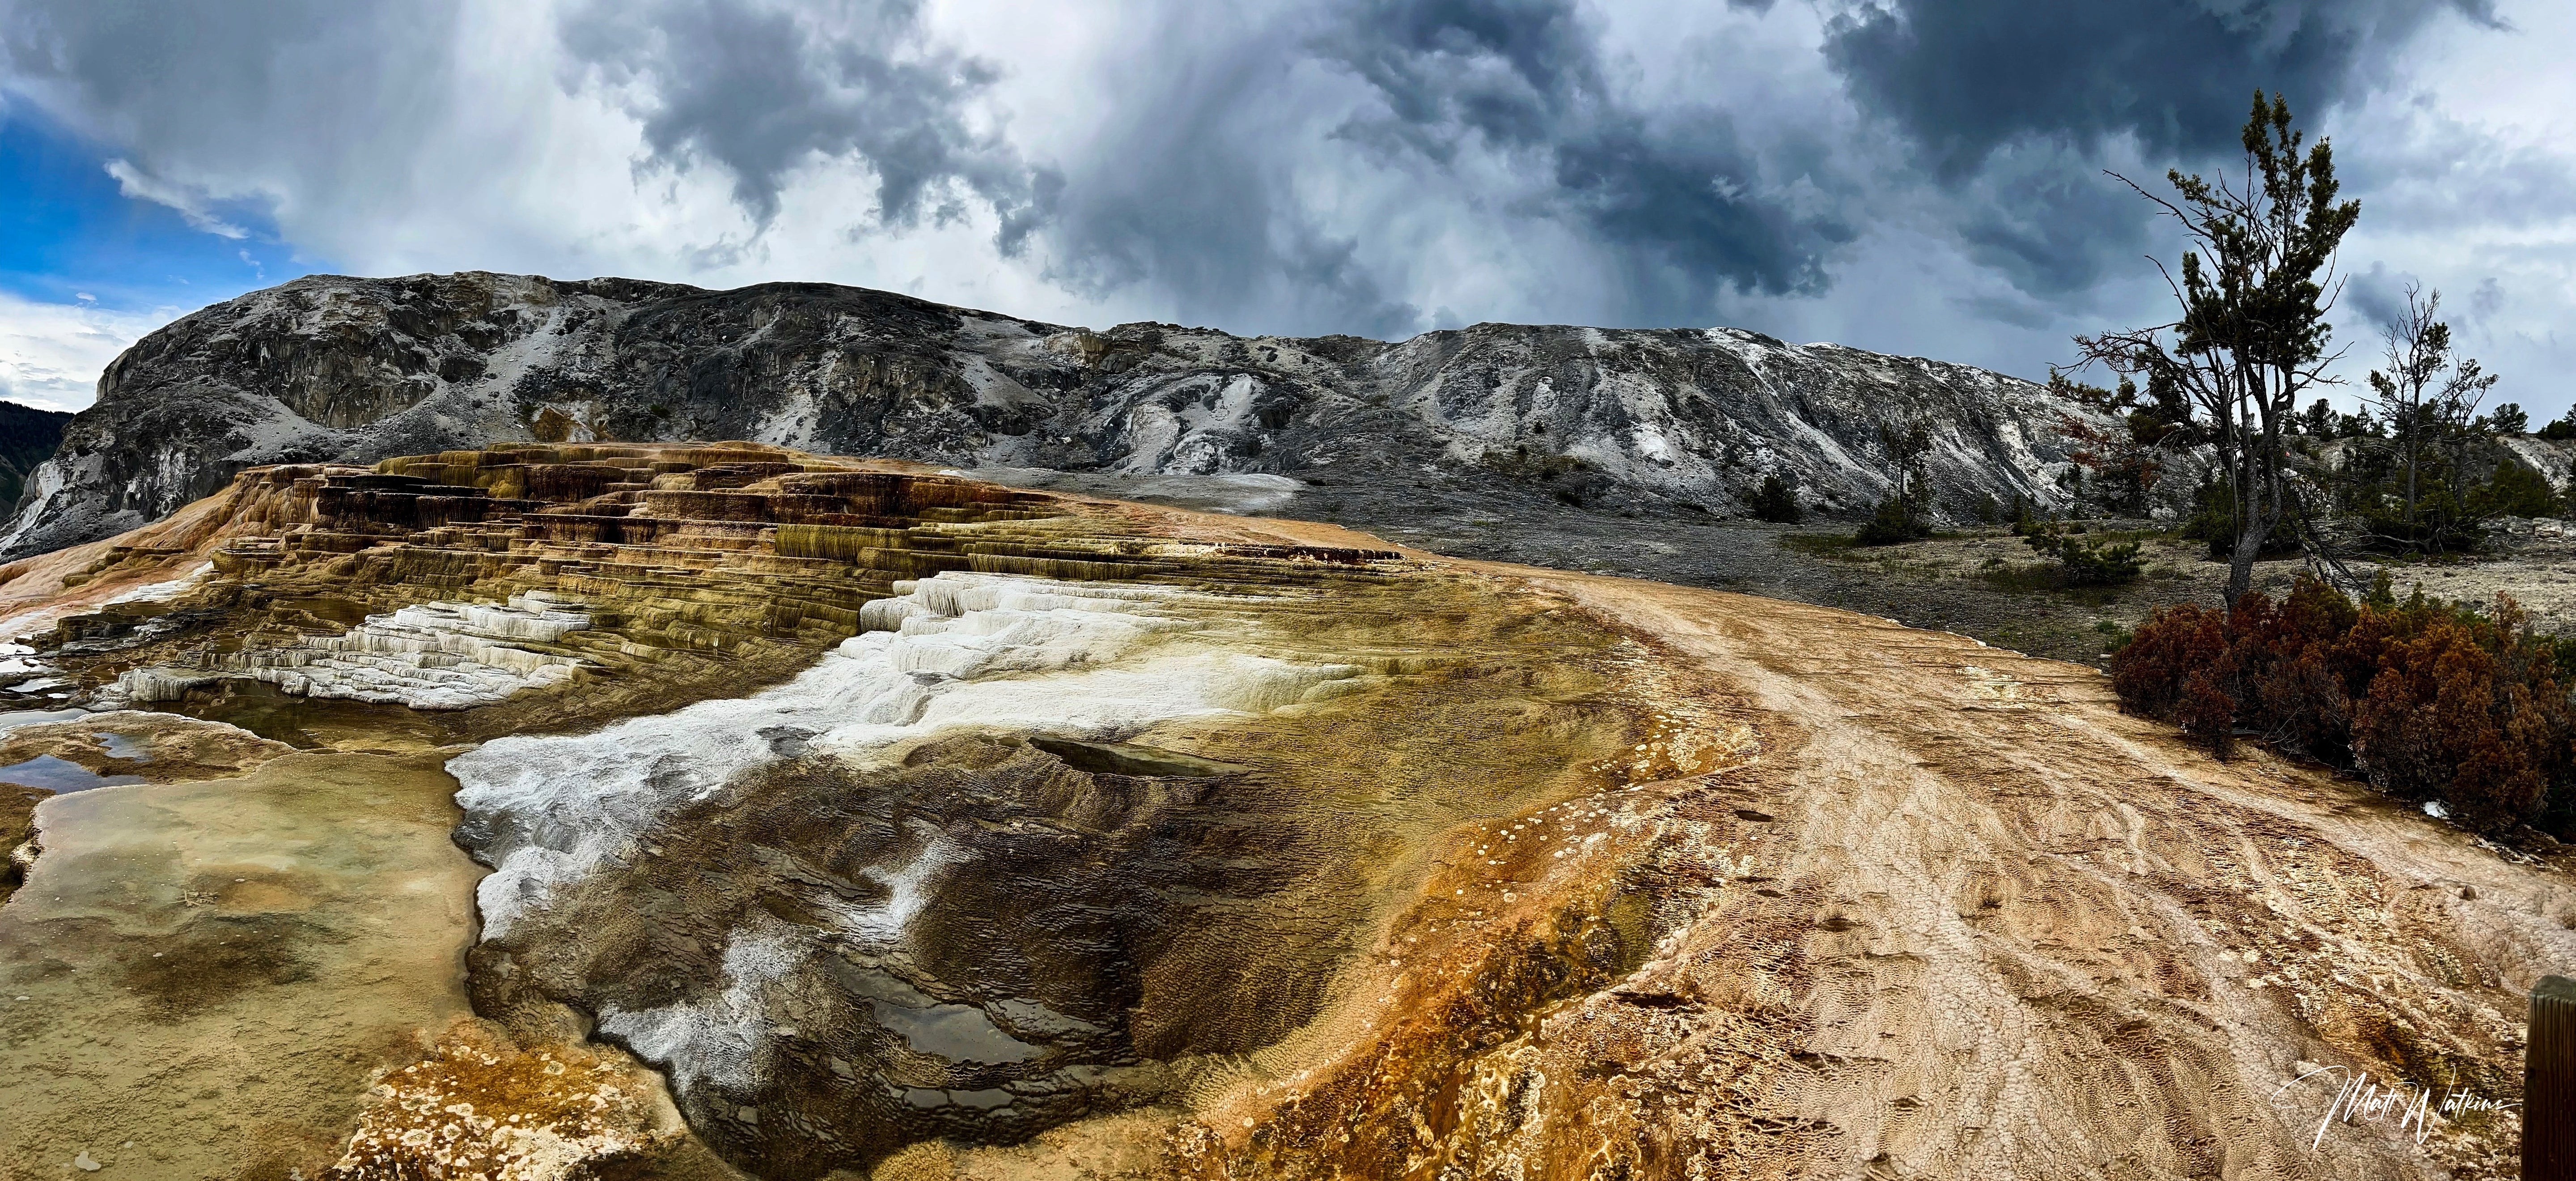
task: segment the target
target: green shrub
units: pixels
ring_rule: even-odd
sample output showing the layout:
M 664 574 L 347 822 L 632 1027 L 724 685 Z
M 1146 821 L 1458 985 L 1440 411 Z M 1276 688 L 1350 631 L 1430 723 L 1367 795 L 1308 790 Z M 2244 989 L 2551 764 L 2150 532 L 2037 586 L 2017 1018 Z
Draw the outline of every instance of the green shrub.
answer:
M 2011 508 L 2011 531 L 2014 535 L 2026 537 L 2042 530 L 2042 523 L 2025 500 L 2016 493 Z
M 1935 497 L 1923 462 L 1933 446 L 1928 425 L 1918 420 L 1901 425 L 1883 422 L 1877 427 L 1882 446 L 1889 457 L 1894 476 L 1892 493 L 1875 506 L 1872 518 L 1855 533 L 1854 543 L 1865 546 L 1895 544 L 1925 539 L 1934 534 L 1930 516 Z
M 1748 506 L 1756 518 L 1768 522 L 1786 524 L 1797 524 L 1802 518 L 1802 511 L 1796 497 L 1794 485 L 1775 474 L 1767 474 L 1750 500 Z
M 2389 553 L 2414 553 L 2430 555 L 2472 552 L 2485 542 L 2488 532 L 2480 518 L 2482 513 L 2456 495 L 2447 480 L 2429 477 L 2420 487 L 2414 519 L 2408 520 L 2403 505 L 2392 496 L 2366 502 L 2354 516 L 2363 529 L 2364 548 Z M 2476 499 L 2479 490 L 2472 490 L 2471 497 Z
M 1899 493 L 1881 500 L 1875 507 L 1872 518 L 1860 527 L 1853 538 L 1856 544 L 1864 546 L 1889 545 L 1921 540 L 1932 537 L 1934 530 L 1928 516 L 1928 507 L 1918 507 L 1917 498 L 1909 493 Z
M 2559 509 L 2559 498 L 2541 473 L 2519 462 L 2507 461 L 2500 464 L 2488 484 L 2472 495 L 2472 507 L 2477 510 L 2522 517 L 2545 517 L 2554 515 Z
M 2178 534 L 2184 539 L 2205 541 L 2208 555 L 2214 559 L 2229 559 L 2240 535 L 2231 492 L 2232 483 L 2224 477 L 2209 474 L 2195 491 L 2194 509 L 2181 523 Z M 2274 529 L 2264 540 L 2257 558 L 2275 558 L 2297 552 L 2298 548 L 2294 529 Z
M 2042 526 L 2024 535 L 2025 545 L 2058 560 L 2065 585 L 2076 587 L 2123 585 L 2136 580 L 2144 570 L 2145 562 L 2139 542 L 2132 541 L 2115 544 L 2070 536 L 2052 527 Z

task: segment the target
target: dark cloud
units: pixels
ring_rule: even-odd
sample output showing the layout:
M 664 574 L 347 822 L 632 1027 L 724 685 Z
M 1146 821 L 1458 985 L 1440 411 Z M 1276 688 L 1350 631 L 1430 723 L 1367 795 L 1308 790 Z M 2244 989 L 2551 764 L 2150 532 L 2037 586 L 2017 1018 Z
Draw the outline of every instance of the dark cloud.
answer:
M 2304 127 L 2314 128 L 2331 104 L 2377 87 L 2391 52 L 2444 11 L 2496 25 L 2491 0 L 2144 0 L 2113 4 L 2033 0 L 1870 0 L 1830 19 L 1823 54 L 1862 109 L 1899 127 L 1939 183 L 1957 196 L 1956 231 L 1966 251 L 2032 297 L 2077 296 L 2136 261 L 2150 243 L 2156 211 L 2102 171 L 2107 163 L 2146 184 L 2157 185 L 2168 167 L 2192 169 L 2235 150 L 2256 88 L 2286 95 Z
M 1702 107 L 1643 107 L 1623 99 L 1606 64 L 1600 31 L 1573 0 L 1352 0 L 1231 29 L 1178 8 L 1142 39 L 1190 51 L 1134 61 L 1128 102 L 1079 156 L 1067 159 L 1045 240 L 1051 277 L 1095 298 L 1141 288 L 1205 321 L 1292 331 L 1403 335 L 1431 322 L 1413 302 L 1392 295 L 1423 262 L 1398 233 L 1309 196 L 1316 188 L 1345 203 L 1395 197 L 1405 207 L 1446 211 L 1417 237 L 1463 226 L 1522 255 L 1520 263 L 1607 294 L 1611 306 L 1585 308 L 1584 318 L 1607 323 L 1709 323 L 1718 291 L 1791 294 L 1823 291 L 1827 252 L 1848 239 L 1823 150 L 1773 149 L 1770 159 L 1743 143 L 1730 112 Z
M 1470 149 L 1492 150 L 1521 161 L 1553 184 L 1524 201 L 1524 209 L 1579 226 L 1628 280 L 1632 318 L 1687 321 L 1706 316 L 1712 292 L 1721 287 L 1771 294 L 1820 291 L 1826 284 L 1824 254 L 1853 235 L 1847 225 L 1780 191 L 1787 181 L 1818 185 L 1814 175 L 1774 177 L 1740 140 L 1730 113 L 1709 109 L 1640 110 L 1622 101 L 1606 80 L 1599 38 L 1570 0 L 1364 0 L 1341 9 L 1334 28 L 1314 41 L 1315 52 L 1366 81 L 1378 102 L 1339 127 L 1340 136 L 1445 166 Z
M 265 138 L 293 176 L 323 179 L 348 160 L 355 145 L 395 143 L 419 122 L 422 95 L 435 93 L 454 65 L 447 31 L 458 18 L 455 0 L 397 4 L 346 3 L 341 0 L 280 0 L 247 5 L 167 4 L 133 0 L 17 0 L 0 4 L 0 80 L 87 137 L 116 145 L 136 158 L 119 179 L 136 195 L 185 207 L 208 199 L 157 178 L 163 173 L 218 174 L 234 162 L 244 138 Z M 216 193 L 291 200 L 291 193 Z M 282 176 L 261 188 L 284 189 Z
M 1315 39 L 1314 49 L 1367 80 L 1387 107 L 1383 116 L 1347 122 L 1342 133 L 1404 144 L 1437 160 L 1451 160 L 1463 135 L 1471 132 L 1508 147 L 1545 146 L 1583 110 L 1605 102 L 1592 32 L 1581 24 L 1573 5 L 1563 0 L 1362 0 L 1341 10 L 1333 28 Z
M 2471 293 L 2468 305 L 2472 320 L 2481 321 L 2493 320 L 2504 308 L 2507 297 L 2499 280 L 2491 276 L 2481 279 Z
M 2407 285 L 2420 283 L 2420 279 L 2412 273 L 2392 272 L 2384 262 L 2373 262 L 2367 270 L 2350 275 L 2342 292 L 2342 304 L 2365 318 L 2369 327 L 2374 331 L 2401 321 L 2407 310 L 2406 293 Z
M 2401 321 L 2406 311 L 2406 288 L 2410 283 L 2421 286 L 2426 297 L 2444 294 L 2412 272 L 2394 272 L 2383 262 L 2374 262 L 2368 269 L 2351 275 L 2344 286 L 2342 304 L 2365 319 L 2369 329 L 2376 331 Z M 2468 291 L 2466 300 L 2443 299 L 2440 318 L 2460 329 L 2490 321 L 2503 310 L 2506 296 L 2500 281 L 2491 276 L 2483 278 Z
M 2144 267 L 2142 256 L 2149 249 L 2152 212 L 2133 191 L 2105 174 L 2096 163 L 2057 144 L 2023 144 L 1996 154 L 1975 178 L 1960 185 L 1950 222 L 1970 258 L 1996 272 L 2026 294 L 2056 301 L 2079 296 L 2118 269 Z
M 995 78 L 991 65 L 928 40 L 914 0 L 885 0 L 794 11 L 748 0 L 633 2 L 599 0 L 568 11 L 559 24 L 562 43 L 584 70 L 576 83 L 596 77 L 624 88 L 659 164 L 680 169 L 709 163 L 731 175 L 737 201 L 762 226 L 774 219 L 787 174 L 819 156 L 863 161 L 876 175 L 876 218 L 903 227 L 964 217 L 963 195 L 986 203 L 1000 219 L 999 243 L 1005 255 L 1016 254 L 1039 215 L 1032 173 L 999 135 L 970 127 L 968 107 Z
M 2396 220 L 2420 227 L 2446 227 L 2471 222 L 2501 230 L 2527 231 L 2562 224 L 2576 216 L 2576 164 L 2550 138 L 2533 139 L 2514 127 L 2478 126 L 2445 113 L 2425 101 L 2382 101 L 2355 115 L 2356 128 L 2367 132 L 2337 141 L 2337 165 L 2347 189 L 2368 194 L 2366 221 L 2380 226 Z
M 2494 26 L 2493 0 L 2131 0 L 2120 3 L 2069 3 L 2064 0 L 1881 0 L 1858 5 L 1832 18 L 1823 51 L 1863 107 L 1901 125 L 1943 175 L 1955 179 L 1978 167 L 1999 147 L 2029 138 L 2055 138 L 2089 148 L 2111 137 L 2134 135 L 2151 156 L 2196 156 L 2233 145 L 2256 88 L 2287 95 L 2295 111 L 2311 116 L 2355 88 L 2374 85 L 2373 69 L 2432 17 L 2448 10 Z
M 1410 333 L 1422 324 L 1419 309 L 1387 294 L 1379 276 L 1360 261 L 1355 240 L 1331 233 L 1295 193 L 1297 104 L 1282 101 L 1297 35 L 1295 28 L 1265 27 L 1215 37 L 1197 23 L 1200 13 L 1168 17 L 1142 36 L 1156 45 L 1197 44 L 1200 50 L 1187 60 L 1161 54 L 1138 59 L 1129 78 L 1136 98 L 1104 119 L 1091 149 L 1063 163 L 1064 172 L 1048 178 L 1050 224 L 1045 234 L 1049 278 L 1095 300 L 1136 288 L 1195 323 L 1271 332 L 1346 332 L 1385 337 Z
M 2486 0 L 1726 0 L 1260 0 L 1240 5 L 1138 0 L 1062 13 L 976 0 L 276 0 L 228 7 L 163 0 L 0 0 L 0 98 L 72 130 L 129 196 L 170 206 L 213 232 L 279 238 L 321 265 L 357 270 L 488 268 L 639 275 L 715 284 L 804 277 L 916 288 L 928 296 L 1066 319 L 1172 318 L 1248 331 L 1399 336 L 1427 326 L 1502 317 L 1616 325 L 1728 323 L 2039 371 L 2072 330 L 2155 315 L 2164 291 L 2139 255 L 2173 250 L 2149 207 L 2102 170 L 2149 179 L 2229 153 L 2254 87 L 2287 92 L 2305 127 L 2335 128 L 2348 191 L 2366 202 L 2354 250 L 2453 284 L 2461 317 L 2540 341 L 2566 262 L 2527 248 L 2576 207 L 2563 140 L 2486 94 L 2448 95 L 2411 50 L 2437 22 L 2498 22 Z M 2517 0 L 2516 19 L 2550 31 L 2515 40 L 2526 73 L 2570 22 L 2545 0 Z M 2344 325 L 2381 314 L 2394 275 L 2357 277 Z M 992 218 L 995 250 L 928 230 Z M 2488 48 L 2443 41 L 2428 58 L 2455 72 Z

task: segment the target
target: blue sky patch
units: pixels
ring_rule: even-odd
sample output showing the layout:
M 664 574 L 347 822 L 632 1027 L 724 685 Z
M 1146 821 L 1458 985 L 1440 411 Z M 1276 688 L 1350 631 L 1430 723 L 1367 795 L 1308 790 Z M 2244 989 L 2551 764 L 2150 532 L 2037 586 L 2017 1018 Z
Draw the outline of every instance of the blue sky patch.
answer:
M 237 239 L 193 226 L 180 210 L 128 196 L 108 168 L 114 157 L 20 106 L 0 111 L 0 290 L 45 303 L 93 303 L 111 309 L 140 310 L 171 305 L 187 311 L 309 272 L 291 251 L 280 246 L 273 228 L 258 210 L 227 206 L 218 211 L 222 223 L 243 235 Z

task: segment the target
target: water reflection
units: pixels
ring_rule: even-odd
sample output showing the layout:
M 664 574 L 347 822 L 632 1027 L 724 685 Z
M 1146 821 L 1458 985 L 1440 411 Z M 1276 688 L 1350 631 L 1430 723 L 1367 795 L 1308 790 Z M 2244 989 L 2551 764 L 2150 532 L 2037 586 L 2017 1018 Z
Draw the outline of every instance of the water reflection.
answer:
M 144 778 L 134 775 L 103 776 L 81 765 L 50 755 L 40 755 L 26 761 L 0 768 L 0 783 L 43 789 L 59 793 L 67 793 L 101 787 L 142 783 Z
M 108 757 L 122 761 L 145 762 L 152 761 L 145 736 L 113 731 L 95 732 L 92 737 L 100 741 Z
M 90 711 L 79 708 L 66 708 L 57 710 L 36 710 L 0 711 L 0 735 L 24 725 L 73 720 L 87 715 Z

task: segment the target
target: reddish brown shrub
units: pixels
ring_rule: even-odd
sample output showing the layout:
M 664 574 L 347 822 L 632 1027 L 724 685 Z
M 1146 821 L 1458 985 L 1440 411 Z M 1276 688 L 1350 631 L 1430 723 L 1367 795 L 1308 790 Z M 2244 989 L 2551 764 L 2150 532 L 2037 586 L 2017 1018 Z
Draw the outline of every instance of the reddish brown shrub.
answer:
M 2359 772 L 2384 791 L 2411 800 L 2439 800 L 2469 826 L 2493 832 L 2552 817 L 2561 828 L 2576 810 L 2576 706 L 2561 685 L 2555 647 L 2532 633 L 2521 610 L 2507 598 L 2489 615 L 2415 598 L 2358 605 L 2326 585 L 2305 579 L 2280 603 L 2250 593 L 2227 614 L 2186 606 L 2155 613 L 2113 660 L 2113 687 L 2128 708 L 2174 723 L 2225 758 L 2234 732 L 2247 728 L 2278 745 Z
M 2184 679 L 2180 699 L 2172 719 L 2188 734 L 2209 744 L 2214 756 L 2224 762 L 2233 755 L 2236 703 L 2220 686 L 2224 677 L 2223 670 L 2215 665 L 2192 670 Z
M 2332 667 L 2330 643 L 2310 643 L 2289 658 L 2276 660 L 2251 686 L 2258 713 L 2269 722 L 2263 737 L 2283 747 L 2337 764 L 2349 758 L 2352 701 L 2343 680 Z
M 2184 682 L 2193 670 L 2211 665 L 2225 655 L 2228 647 L 2223 614 L 2193 604 L 2160 609 L 2135 631 L 2130 642 L 2116 652 L 2111 665 L 2114 691 L 2130 708 L 2147 715 L 2171 721 L 2184 699 Z

